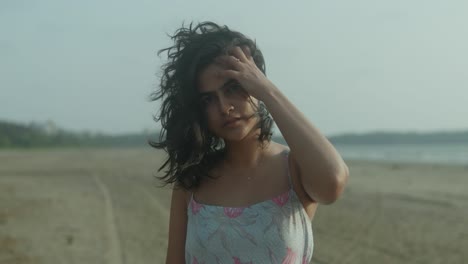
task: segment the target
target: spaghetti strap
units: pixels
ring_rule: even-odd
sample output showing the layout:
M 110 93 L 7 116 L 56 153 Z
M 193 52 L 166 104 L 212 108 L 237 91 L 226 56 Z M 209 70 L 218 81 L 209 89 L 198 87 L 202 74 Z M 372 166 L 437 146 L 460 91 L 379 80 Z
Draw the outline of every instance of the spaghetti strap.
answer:
M 194 196 L 193 192 L 192 190 L 190 197 L 190 198 L 187 204 L 187 209 L 189 209 L 194 201 L 193 195 Z
M 290 151 L 288 150 L 284 152 L 285 155 L 284 156 L 286 163 L 286 172 L 288 179 L 289 188 L 291 189 L 292 187 L 292 181 L 290 173 L 289 164 L 289 155 Z

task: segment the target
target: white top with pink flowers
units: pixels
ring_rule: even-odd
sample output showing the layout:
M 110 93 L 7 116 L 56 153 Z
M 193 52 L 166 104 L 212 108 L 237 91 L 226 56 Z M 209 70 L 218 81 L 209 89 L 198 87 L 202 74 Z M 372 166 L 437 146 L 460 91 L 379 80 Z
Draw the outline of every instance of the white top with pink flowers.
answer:
M 186 242 L 185 247 L 185 257 L 186 263 L 199 264 L 222 264 L 232 263 L 236 264 L 253 263 L 292 263 L 305 264 L 311 261 L 313 250 L 313 240 L 312 223 L 292 186 L 288 168 L 289 190 L 271 199 L 245 207 L 226 207 L 199 203 L 192 197 L 189 204 Z M 286 165 L 288 152 L 286 156 Z

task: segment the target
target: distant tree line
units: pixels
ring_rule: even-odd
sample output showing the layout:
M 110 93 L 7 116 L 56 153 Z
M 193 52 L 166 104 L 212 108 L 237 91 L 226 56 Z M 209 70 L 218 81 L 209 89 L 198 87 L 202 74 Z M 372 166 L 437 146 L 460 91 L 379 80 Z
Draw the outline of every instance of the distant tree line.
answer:
M 51 130 L 47 127 L 34 124 L 26 125 L 3 121 L 0 121 L 0 148 L 28 148 L 51 147 L 126 147 L 147 146 L 150 138 L 153 140 L 160 136 L 155 131 L 152 136 L 145 133 L 137 133 L 121 135 L 107 135 L 100 133 L 83 132 L 79 133 L 66 131 L 62 129 L 55 129 Z
M 100 133 L 83 132 L 81 133 L 66 131 L 58 128 L 51 122 L 44 124 L 31 123 L 27 125 L 4 121 L 0 121 L 0 148 L 28 148 L 51 147 L 141 147 L 148 146 L 148 140 L 159 140 L 159 131 L 127 134 L 123 135 L 108 135 Z M 444 144 L 448 143 L 461 144 L 468 144 L 468 131 L 463 132 L 414 133 L 396 133 L 380 132 L 361 134 L 346 134 L 329 137 L 329 140 L 334 144 Z M 286 141 L 280 136 L 274 135 L 273 140 L 280 143 L 286 144 Z

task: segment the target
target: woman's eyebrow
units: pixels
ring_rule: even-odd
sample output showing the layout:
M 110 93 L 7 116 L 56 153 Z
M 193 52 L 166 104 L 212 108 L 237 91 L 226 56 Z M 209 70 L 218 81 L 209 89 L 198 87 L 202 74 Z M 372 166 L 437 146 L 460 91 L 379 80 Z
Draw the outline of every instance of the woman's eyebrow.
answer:
M 238 83 L 237 80 L 233 79 L 230 79 L 226 81 L 219 89 L 222 89 L 232 84 L 234 84 Z M 207 92 L 200 92 L 199 95 L 201 97 L 207 95 L 215 94 L 215 91 L 209 91 Z

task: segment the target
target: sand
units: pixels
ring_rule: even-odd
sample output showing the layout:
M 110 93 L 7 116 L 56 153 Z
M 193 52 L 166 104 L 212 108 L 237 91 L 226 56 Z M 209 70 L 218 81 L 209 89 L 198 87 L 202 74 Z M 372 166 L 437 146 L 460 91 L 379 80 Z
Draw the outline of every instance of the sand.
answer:
M 66 263 L 93 264 L 97 263 L 128 264 L 164 263 L 167 241 L 168 211 L 170 204 L 170 189 L 158 188 L 153 176 L 162 160 L 164 153 L 148 148 L 144 149 L 102 149 L 6 150 L 0 151 L 0 264 L 23 264 L 30 263 L 45 264 Z M 423 165 L 351 161 L 347 161 L 351 174 L 349 183 L 343 196 L 335 204 L 319 207 L 313 225 L 315 244 L 313 263 L 468 263 L 468 167 L 428 164 Z

